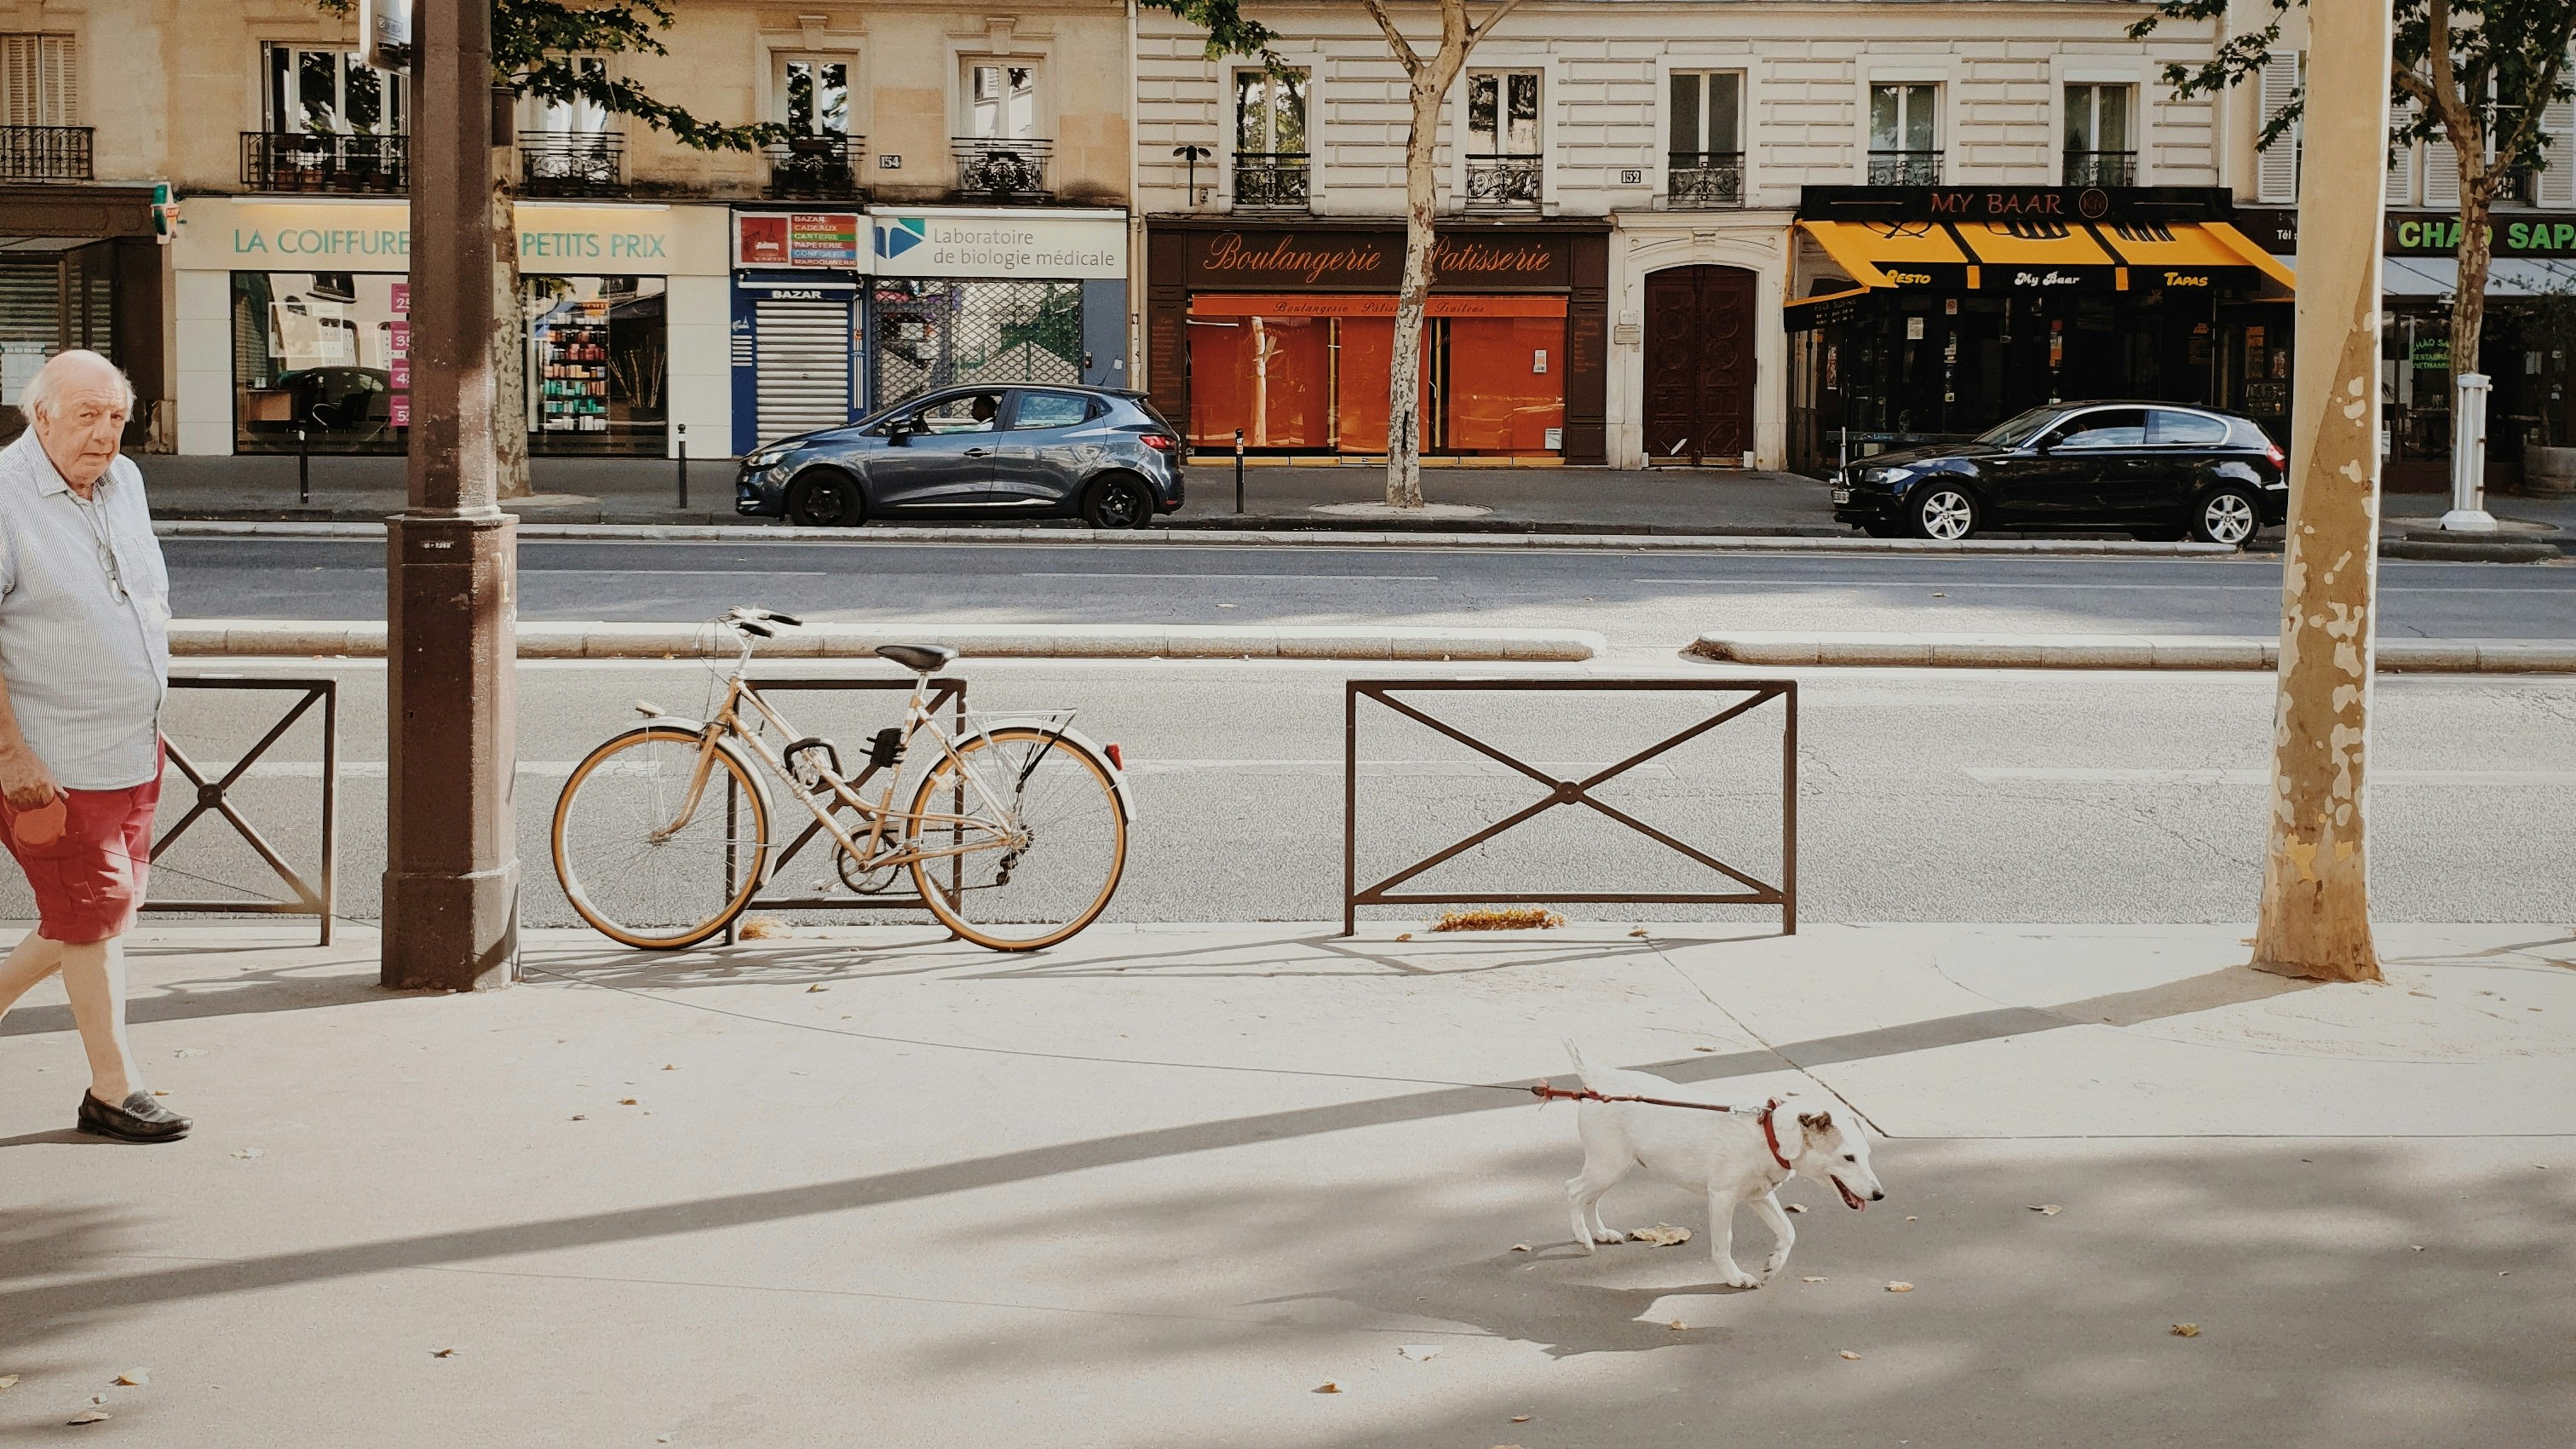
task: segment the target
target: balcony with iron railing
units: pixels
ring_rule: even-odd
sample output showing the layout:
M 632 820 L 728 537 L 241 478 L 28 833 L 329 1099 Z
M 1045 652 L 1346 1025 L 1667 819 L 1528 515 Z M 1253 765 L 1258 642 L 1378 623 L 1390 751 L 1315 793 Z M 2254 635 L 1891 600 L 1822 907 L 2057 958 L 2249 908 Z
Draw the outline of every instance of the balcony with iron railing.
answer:
M 1869 153 L 1868 184 L 1883 186 L 1930 186 L 1939 185 L 1943 153 L 1939 150 L 1874 150 Z
M 1536 153 L 1470 154 L 1465 157 L 1466 169 L 1465 207 L 1472 211 L 1536 211 L 1543 201 L 1544 156 Z
M 1743 207 L 1744 158 L 1741 151 L 1725 152 L 1668 152 L 1666 204 L 1672 209 L 1715 209 Z
M 13 125 L 0 128 L 0 182 L 45 181 L 85 181 L 93 179 L 92 127 Z
M 867 155 L 865 137 L 838 133 L 797 135 L 764 148 L 770 171 L 767 195 L 774 199 L 858 201 L 868 198 L 868 189 L 859 179 Z
M 2136 185 L 2137 153 L 2132 150 L 2067 150 L 2064 154 L 2064 184 L 2073 187 L 2129 187 Z
M 1307 212 L 1311 203 L 1311 154 L 1306 152 L 1235 153 L 1233 179 L 1233 208 L 1238 211 Z
M 951 138 L 958 179 L 954 191 L 956 200 L 1012 204 L 1044 203 L 1052 199 L 1047 174 L 1051 160 L 1052 140 L 1041 138 Z
M 408 137 L 398 134 L 315 132 L 241 132 L 242 186 L 253 192 L 356 194 L 402 194 L 408 191 Z
M 518 140 L 522 163 L 521 189 L 525 195 L 543 197 L 612 197 L 625 195 L 629 189 L 623 173 L 624 137 L 618 133 L 522 132 Z

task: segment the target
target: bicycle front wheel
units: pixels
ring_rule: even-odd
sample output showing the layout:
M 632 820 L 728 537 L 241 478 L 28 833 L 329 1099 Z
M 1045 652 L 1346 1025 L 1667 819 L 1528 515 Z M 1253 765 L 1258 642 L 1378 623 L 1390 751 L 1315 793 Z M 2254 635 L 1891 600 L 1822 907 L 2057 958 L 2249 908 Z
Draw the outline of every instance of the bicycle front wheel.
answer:
M 1034 727 L 1008 727 L 958 741 L 956 758 L 943 757 L 920 781 L 908 825 L 908 847 L 923 854 L 911 864 L 914 881 L 933 914 L 962 938 L 991 949 L 1024 952 L 1059 943 L 1085 927 L 1105 909 L 1123 876 L 1128 824 L 1106 765 L 1080 745 Z
M 762 797 L 742 763 L 726 749 L 712 750 L 695 807 L 681 817 L 706 751 L 698 734 L 663 726 L 645 726 L 607 741 L 575 767 L 557 803 L 552 830 L 553 861 L 568 902 L 586 923 L 625 946 L 676 950 L 716 935 L 743 908 L 759 885 L 769 836 Z

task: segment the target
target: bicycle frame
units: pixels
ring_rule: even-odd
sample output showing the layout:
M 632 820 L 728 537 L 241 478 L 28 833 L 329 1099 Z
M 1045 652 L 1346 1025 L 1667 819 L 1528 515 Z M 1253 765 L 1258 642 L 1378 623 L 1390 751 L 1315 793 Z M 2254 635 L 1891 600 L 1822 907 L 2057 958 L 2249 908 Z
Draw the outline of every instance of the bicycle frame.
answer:
M 758 692 L 758 686 L 745 676 L 753 649 L 749 637 L 742 637 L 737 665 L 728 679 L 724 704 L 703 728 L 697 762 L 675 820 L 652 835 L 658 843 L 684 829 L 701 806 L 720 743 L 728 737 L 742 745 L 770 776 L 787 787 L 862 873 L 987 851 L 1025 847 L 1025 832 L 946 729 L 939 724 L 929 705 L 929 675 L 919 676 L 907 700 L 900 739 L 907 748 L 925 729 L 955 768 L 961 785 L 972 789 L 986 814 L 896 811 L 892 802 L 901 772 L 891 769 L 879 798 L 872 802 L 857 789 L 874 767 L 852 780 L 819 761 L 810 764 L 820 783 L 810 788 L 801 784 L 785 759 L 762 738 L 762 725 L 777 729 L 785 741 L 800 741 L 804 735 Z M 972 829 L 981 836 L 943 847 L 920 848 L 924 827 L 948 826 L 954 837 Z M 914 847 L 885 850 L 887 828 L 898 819 L 908 823 Z M 866 822 L 864 837 L 843 828 L 835 814 L 844 805 Z M 990 738 L 979 726 L 972 738 Z

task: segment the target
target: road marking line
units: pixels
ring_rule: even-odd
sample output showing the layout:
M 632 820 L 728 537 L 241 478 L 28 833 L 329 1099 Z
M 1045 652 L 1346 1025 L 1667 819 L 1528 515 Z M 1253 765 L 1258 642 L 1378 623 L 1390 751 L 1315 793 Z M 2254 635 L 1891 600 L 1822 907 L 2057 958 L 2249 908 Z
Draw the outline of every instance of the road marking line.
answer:
M 1037 571 L 1021 571 L 1018 576 L 1032 578 L 1064 578 L 1190 580 L 1233 582 L 1268 580 L 1403 581 L 1438 582 L 1440 576 L 1418 575 L 1376 575 L 1305 573 L 1290 574 L 1274 573 L 1220 574 L 1175 572 Z
M 2193 784 L 2266 785 L 2271 780 L 2271 771 L 2260 769 L 2180 769 L 2056 767 L 1963 767 L 1962 773 L 1979 782 Z M 2432 783 L 2458 785 L 2576 784 L 2576 770 L 2494 770 L 2374 769 L 2368 776 L 2373 783 Z

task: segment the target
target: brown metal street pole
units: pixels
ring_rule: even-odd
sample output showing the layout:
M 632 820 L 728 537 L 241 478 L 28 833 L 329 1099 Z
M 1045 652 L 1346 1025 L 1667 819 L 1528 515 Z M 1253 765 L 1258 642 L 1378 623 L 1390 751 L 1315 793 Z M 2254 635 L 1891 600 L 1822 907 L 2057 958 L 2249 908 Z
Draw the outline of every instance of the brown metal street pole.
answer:
M 489 989 L 508 984 L 517 947 L 518 868 L 515 827 L 515 521 L 497 508 L 490 336 L 494 308 L 491 203 L 490 5 L 487 0 L 420 0 L 416 13 L 415 111 L 411 142 L 412 415 L 408 459 L 409 508 L 388 525 L 389 859 L 383 887 L 382 982 L 393 988 Z
M 2302 144 L 2290 484 L 2272 791 L 2263 897 L 2252 965 L 2286 975 L 2345 981 L 2380 979 L 2371 920 L 2365 805 L 2375 651 L 2376 555 L 2381 473 L 2380 415 L 2381 255 L 2392 21 L 2387 0 L 2310 0 L 2311 38 Z

